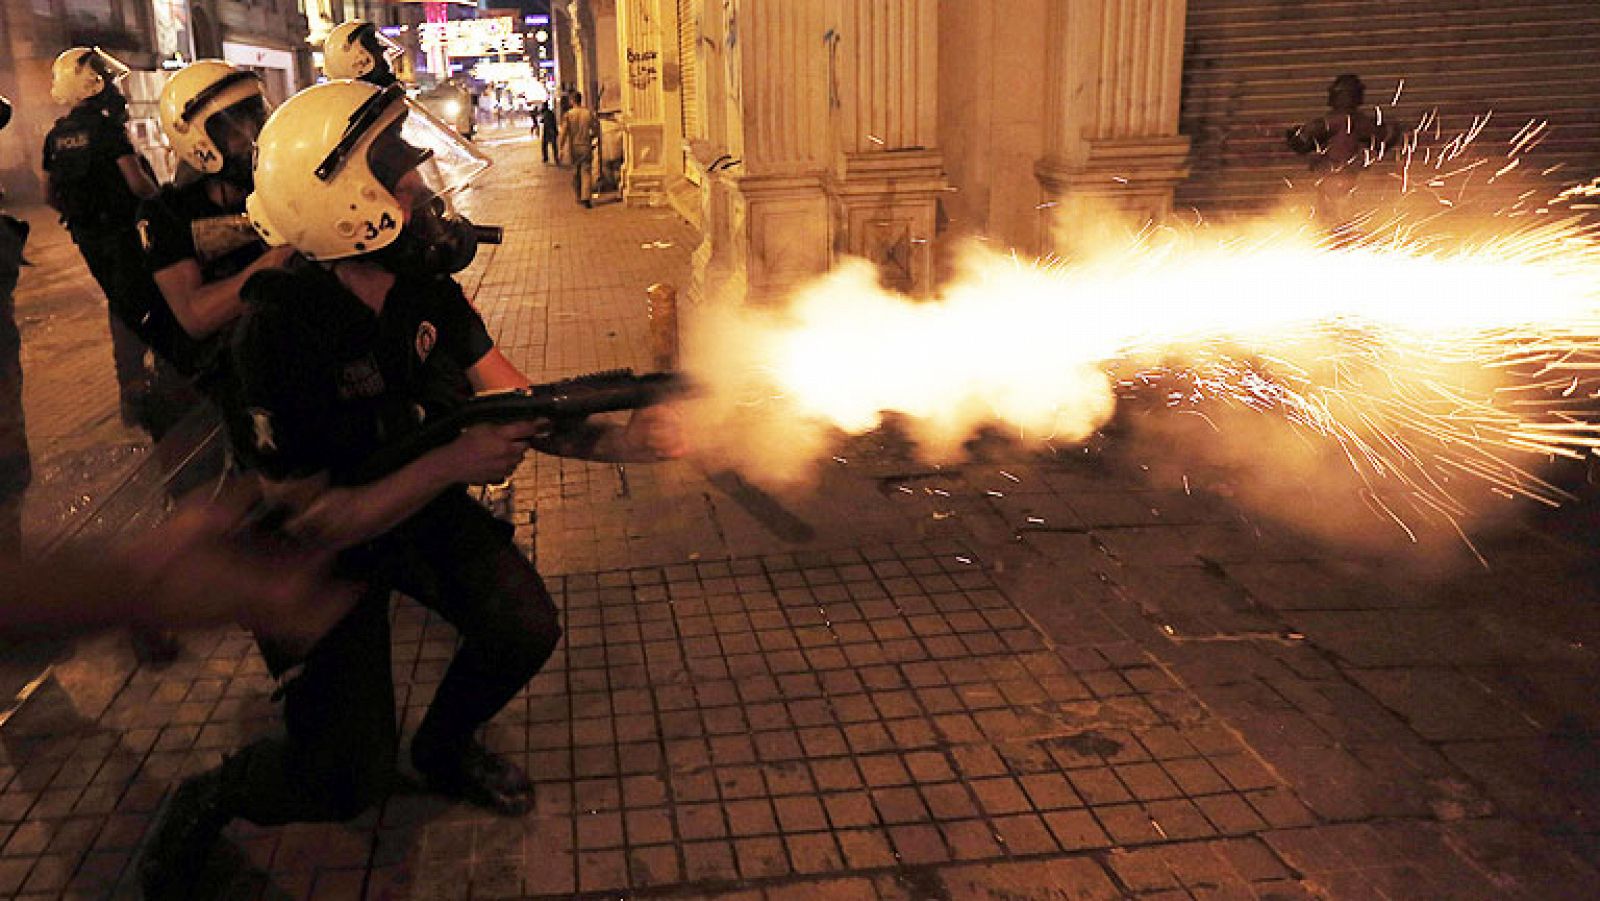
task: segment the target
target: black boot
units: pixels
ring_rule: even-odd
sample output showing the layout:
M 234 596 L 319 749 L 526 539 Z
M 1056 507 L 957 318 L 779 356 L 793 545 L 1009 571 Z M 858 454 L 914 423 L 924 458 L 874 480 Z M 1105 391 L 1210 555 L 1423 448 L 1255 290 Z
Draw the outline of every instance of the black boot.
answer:
M 431 740 L 420 731 L 412 746 L 412 762 L 429 787 L 438 792 L 493 811 L 504 816 L 521 816 L 532 810 L 534 799 L 533 786 L 521 768 L 505 758 L 490 751 L 474 738 L 464 742 Z
M 223 829 L 232 818 L 225 805 L 221 769 L 216 769 L 185 779 L 169 798 L 138 865 L 138 875 L 146 900 L 196 898 L 207 860 Z

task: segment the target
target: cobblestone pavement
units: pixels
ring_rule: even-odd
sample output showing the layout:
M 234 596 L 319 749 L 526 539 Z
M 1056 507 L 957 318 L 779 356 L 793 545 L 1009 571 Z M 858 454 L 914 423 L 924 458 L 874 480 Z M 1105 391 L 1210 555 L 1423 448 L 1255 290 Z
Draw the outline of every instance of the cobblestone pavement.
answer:
M 145 433 L 121 424 L 104 297 L 65 230 L 56 221 L 53 212 L 40 206 L 11 210 L 34 225 L 26 253 L 33 266 L 24 269 L 14 296 L 23 344 L 24 402 L 35 475 L 25 506 L 25 534 L 31 545 L 47 544 L 69 521 L 96 503 L 150 448 Z
M 150 444 L 144 432 L 121 424 L 104 298 L 73 243 L 53 212 L 42 206 L 7 207 L 33 225 L 26 253 L 33 265 L 23 269 L 15 295 L 17 320 L 21 331 L 25 413 L 34 474 L 24 502 L 24 539 L 31 548 L 47 547 L 90 514 L 149 456 Z M 0 642 L 0 718 L 13 699 L 50 661 L 59 649 L 34 643 L 21 646 Z
M 409 788 L 351 824 L 231 828 L 233 859 L 217 876 L 218 895 L 243 898 L 737 897 L 742 898 L 1591 898 L 1596 878 L 1596 624 L 1587 507 L 1503 527 L 1480 546 L 1496 567 L 1408 566 L 1405 552 L 1378 558 L 1333 550 L 1242 514 L 1229 501 L 1149 473 L 1114 434 L 1105 448 L 1050 456 L 979 445 L 965 465 L 928 469 L 868 441 L 853 446 L 807 491 L 774 496 L 690 462 L 627 468 L 532 458 L 515 479 L 521 527 L 565 612 L 566 640 L 549 666 L 487 730 L 490 745 L 522 759 L 538 783 L 538 810 L 522 820 L 497 819 Z M 171 785 L 275 724 L 270 679 L 241 632 L 190 635 L 183 659 L 164 671 L 118 668 L 84 652 L 0 731 L 0 893 L 39 898 L 129 896 L 129 864 Z M 471 212 L 508 227 L 508 243 L 485 253 L 463 279 L 511 358 L 540 380 L 647 361 L 643 288 L 652 281 L 685 282 L 694 235 L 666 211 L 572 206 L 566 171 L 539 166 L 532 144 L 500 134 L 499 165 Z M 396 700 L 414 728 L 454 647 L 451 629 L 404 600 L 395 607 Z

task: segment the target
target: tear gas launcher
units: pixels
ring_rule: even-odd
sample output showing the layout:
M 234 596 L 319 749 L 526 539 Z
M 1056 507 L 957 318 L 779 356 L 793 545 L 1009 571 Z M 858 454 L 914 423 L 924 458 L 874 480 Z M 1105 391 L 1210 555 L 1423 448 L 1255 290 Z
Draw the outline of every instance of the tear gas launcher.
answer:
M 552 420 L 557 431 L 593 415 L 652 406 L 693 393 L 687 378 L 676 372 L 637 373 L 620 368 L 514 390 L 475 396 L 463 405 L 426 421 L 421 428 L 399 439 L 367 459 L 352 474 L 356 483 L 369 482 L 400 468 L 430 450 L 453 441 L 465 427 L 484 424 L 502 424 L 547 419 Z

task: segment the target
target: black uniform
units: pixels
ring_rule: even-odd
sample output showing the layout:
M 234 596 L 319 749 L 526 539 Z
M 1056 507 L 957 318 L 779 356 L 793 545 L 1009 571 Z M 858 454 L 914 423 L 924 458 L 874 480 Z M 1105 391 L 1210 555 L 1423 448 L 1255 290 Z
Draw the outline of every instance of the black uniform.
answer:
M 149 389 L 144 347 L 127 324 L 140 321 L 151 302 L 150 293 L 156 289 L 143 265 L 133 222 L 140 200 L 130 189 L 117 161 L 126 156 L 137 156 L 124 128 L 119 96 L 111 92 L 79 105 L 56 122 L 44 141 L 43 168 L 50 176 L 52 206 L 57 209 L 108 301 L 116 371 L 125 404 L 136 405 Z
M 147 270 L 156 273 L 189 259 L 197 262 L 204 284 L 236 276 L 266 252 L 265 244 L 254 240 L 214 257 L 203 256 L 194 242 L 194 226 L 198 220 L 239 215 L 244 210 L 226 208 L 213 202 L 206 190 L 207 180 L 203 178 L 182 186 L 166 185 L 157 197 L 139 207 L 137 229 Z M 202 339 L 193 339 L 181 328 L 163 297 L 148 325 L 148 339 L 154 348 L 168 357 L 182 374 L 196 381 L 210 398 L 218 399 L 217 392 L 224 389 L 230 373 L 226 352 L 231 328 L 225 327 Z
M 350 818 L 381 797 L 393 772 L 397 741 L 387 619 L 387 595 L 397 587 L 440 613 L 460 630 L 463 641 L 418 732 L 415 748 L 463 745 L 541 669 L 560 639 L 559 613 L 536 571 L 515 548 L 508 529 L 456 486 L 381 538 L 341 555 L 340 574 L 365 582 L 369 590 L 361 605 L 313 650 L 285 691 L 287 739 L 258 742 L 227 761 L 221 774 L 230 811 L 260 824 Z M 351 481 L 353 469 L 382 446 L 471 395 L 465 371 L 494 346 L 480 318 L 452 279 L 399 280 L 376 315 L 323 268 L 308 264 L 254 275 L 243 292 L 250 307 L 236 330 L 233 348 L 250 425 L 234 434 L 237 452 L 268 477 L 285 479 L 327 472 L 335 483 Z
M 198 264 L 203 284 L 234 277 L 266 252 L 265 244 L 252 240 L 216 256 L 203 255 L 194 242 L 195 222 L 216 217 L 236 217 L 244 210 L 226 208 L 212 201 L 206 189 L 207 179 L 203 177 L 183 183 L 164 186 L 158 196 L 139 207 L 137 229 L 146 268 L 153 274 L 189 259 Z M 213 405 L 231 430 L 238 426 L 234 420 L 242 414 L 237 398 L 237 378 L 231 362 L 229 346 L 232 325 L 224 326 L 206 337 L 195 339 L 180 325 L 164 297 L 159 295 L 141 329 L 141 336 Z

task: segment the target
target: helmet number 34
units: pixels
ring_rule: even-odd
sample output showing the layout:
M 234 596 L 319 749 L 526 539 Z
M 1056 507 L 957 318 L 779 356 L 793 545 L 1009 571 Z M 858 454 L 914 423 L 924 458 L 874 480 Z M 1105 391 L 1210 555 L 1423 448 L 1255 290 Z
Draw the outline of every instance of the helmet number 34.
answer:
M 369 240 L 376 238 L 381 232 L 395 229 L 398 223 L 388 212 L 384 212 L 376 223 L 368 220 L 365 224 L 365 230 L 364 239 Z

